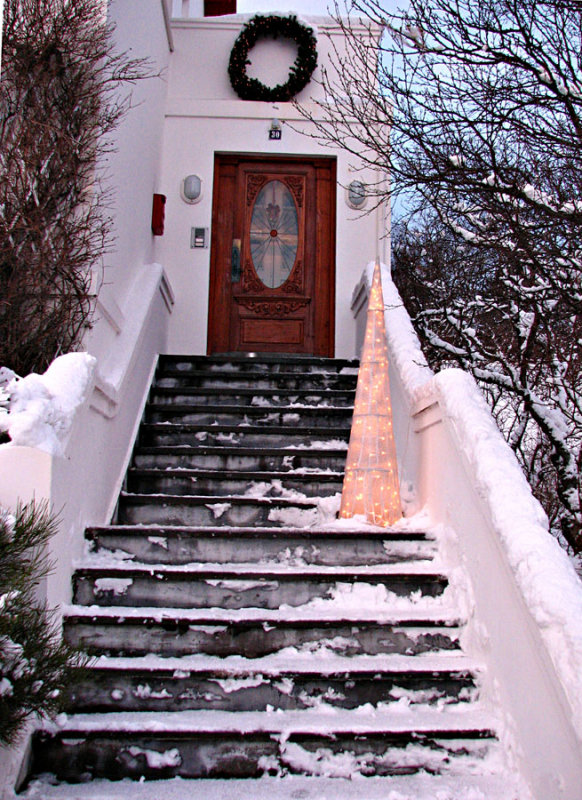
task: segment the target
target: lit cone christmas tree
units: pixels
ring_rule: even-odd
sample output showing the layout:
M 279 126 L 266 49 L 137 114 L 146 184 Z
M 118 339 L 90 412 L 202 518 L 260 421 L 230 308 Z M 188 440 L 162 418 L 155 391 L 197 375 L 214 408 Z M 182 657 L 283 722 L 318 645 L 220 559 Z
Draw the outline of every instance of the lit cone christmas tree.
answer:
M 341 502 L 340 517 L 349 519 L 355 515 L 363 515 L 369 523 L 384 527 L 394 524 L 402 515 L 392 417 L 388 369 L 388 355 L 385 331 L 384 306 L 380 267 L 376 261 L 368 306 L 366 330 L 361 356 L 352 426 L 349 444 Z

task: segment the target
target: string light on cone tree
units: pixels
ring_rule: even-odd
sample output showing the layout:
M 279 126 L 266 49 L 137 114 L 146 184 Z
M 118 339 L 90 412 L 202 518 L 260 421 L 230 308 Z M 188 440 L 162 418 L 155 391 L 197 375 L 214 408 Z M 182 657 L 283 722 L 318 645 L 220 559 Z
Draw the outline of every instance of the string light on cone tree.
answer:
M 361 356 L 352 426 L 350 437 L 339 517 L 347 518 L 362 514 L 372 524 L 385 527 L 394 524 L 402 515 L 395 445 L 392 424 L 392 414 L 388 370 L 388 355 L 385 331 L 384 306 L 379 262 L 375 266 L 368 306 L 366 330 Z

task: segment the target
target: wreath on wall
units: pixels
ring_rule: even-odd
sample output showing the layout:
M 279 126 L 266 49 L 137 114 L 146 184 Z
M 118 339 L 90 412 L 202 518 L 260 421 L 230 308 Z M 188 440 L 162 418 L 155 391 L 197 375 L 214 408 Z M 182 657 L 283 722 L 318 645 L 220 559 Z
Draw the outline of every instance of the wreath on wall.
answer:
M 299 22 L 296 16 L 256 15 L 245 25 L 232 48 L 228 69 L 231 85 L 239 97 L 244 100 L 256 100 L 272 102 L 289 101 L 307 85 L 317 64 L 317 42 L 312 29 Z M 286 82 L 271 88 L 256 79 L 247 77 L 248 53 L 260 38 L 271 38 L 275 39 L 279 37 L 289 39 L 296 43 L 298 51 L 296 60 L 291 68 Z

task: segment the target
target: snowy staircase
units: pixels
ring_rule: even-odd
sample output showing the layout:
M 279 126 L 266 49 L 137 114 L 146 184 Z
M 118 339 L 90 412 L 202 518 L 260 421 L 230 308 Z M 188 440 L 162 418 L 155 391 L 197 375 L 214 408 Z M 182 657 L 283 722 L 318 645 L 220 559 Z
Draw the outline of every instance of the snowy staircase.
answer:
M 32 777 L 50 772 L 51 778 L 32 780 L 29 797 L 169 798 L 202 797 L 206 799 L 385 797 L 435 798 L 440 790 L 445 798 L 517 798 L 499 767 L 503 758 L 492 720 L 480 705 L 477 667 L 462 653 L 460 612 L 449 605 L 446 574 L 438 567 L 437 543 L 431 535 L 408 524 L 386 530 L 336 521 L 356 380 L 355 362 L 299 357 L 162 357 L 119 505 L 116 524 L 87 530 L 91 553 L 74 574 L 74 605 L 65 610 L 65 638 L 95 657 L 88 672 L 71 691 L 69 715 L 34 738 Z

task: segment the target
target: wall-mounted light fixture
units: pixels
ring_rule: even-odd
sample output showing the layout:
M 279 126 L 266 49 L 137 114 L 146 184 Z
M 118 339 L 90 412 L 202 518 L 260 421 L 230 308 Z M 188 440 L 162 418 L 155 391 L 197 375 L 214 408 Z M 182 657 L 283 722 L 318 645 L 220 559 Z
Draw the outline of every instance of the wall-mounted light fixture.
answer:
M 190 174 L 184 178 L 181 184 L 181 195 L 183 200 L 188 203 L 193 204 L 199 202 L 202 196 L 202 182 L 200 177 L 194 174 Z
M 269 140 L 280 140 L 282 137 L 282 126 L 280 121 L 275 117 L 271 122 L 269 130 Z
M 352 180 L 346 189 L 346 203 L 352 208 L 357 210 L 361 209 L 366 205 L 367 199 L 366 187 L 360 180 Z

